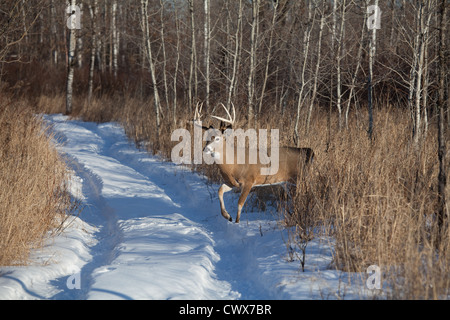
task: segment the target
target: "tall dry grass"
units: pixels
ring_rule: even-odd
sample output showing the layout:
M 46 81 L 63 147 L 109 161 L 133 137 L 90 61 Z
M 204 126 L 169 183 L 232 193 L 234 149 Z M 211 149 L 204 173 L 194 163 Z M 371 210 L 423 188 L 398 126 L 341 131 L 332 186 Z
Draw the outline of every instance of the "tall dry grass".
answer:
M 56 150 L 42 120 L 36 117 L 25 104 L 3 100 L 0 110 L 0 241 L 0 265 L 22 264 L 27 262 L 30 250 L 35 247 L 40 246 L 48 233 L 60 227 L 65 215 L 73 209 L 73 203 L 66 187 L 68 174 L 65 163 Z
M 317 118 L 309 139 L 316 152 L 314 169 L 303 177 L 299 177 L 299 187 L 295 192 L 293 210 L 286 216 L 287 224 L 296 226 L 297 231 L 290 240 L 300 247 L 307 245 L 308 235 L 332 235 L 335 240 L 333 267 L 341 270 L 365 272 L 370 265 L 381 267 L 384 290 L 380 297 L 400 299 L 448 299 L 450 292 L 450 235 L 448 227 L 444 228 L 440 238 L 436 209 L 437 204 L 437 175 L 438 171 L 436 129 L 430 127 L 427 135 L 419 145 L 414 145 L 411 140 L 411 132 L 408 114 L 403 110 L 378 110 L 375 124 L 376 132 L 373 140 L 369 140 L 364 127 L 351 124 L 348 129 L 334 130 L 327 147 L 326 120 Z M 449 195 L 447 187 L 447 200 Z

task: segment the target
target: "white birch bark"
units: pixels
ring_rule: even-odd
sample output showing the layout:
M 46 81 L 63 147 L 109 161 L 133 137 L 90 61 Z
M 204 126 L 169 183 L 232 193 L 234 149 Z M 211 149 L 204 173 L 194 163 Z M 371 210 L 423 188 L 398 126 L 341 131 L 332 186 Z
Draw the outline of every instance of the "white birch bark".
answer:
M 72 8 L 76 5 L 76 0 L 72 0 L 67 3 L 69 11 L 71 22 L 70 20 L 71 27 L 69 33 L 69 40 L 68 44 L 69 46 L 68 50 L 67 65 L 68 70 L 67 74 L 66 93 L 66 114 L 71 114 L 72 112 L 73 91 L 74 69 L 75 65 L 76 43 L 76 20 L 73 14 Z
M 153 97 L 154 101 L 155 113 L 155 119 L 157 134 L 157 140 L 159 139 L 160 125 L 161 124 L 160 119 L 160 100 L 157 83 L 155 65 L 153 60 L 153 56 L 151 43 L 149 26 L 148 19 L 149 18 L 148 13 L 148 0 L 141 0 L 142 29 L 145 36 L 146 42 L 146 55 L 149 63 L 154 95 Z
M 205 66 L 205 70 L 206 90 L 206 94 L 205 98 L 206 110 L 210 109 L 209 108 L 210 90 L 210 38 L 211 34 L 210 25 L 210 0 L 204 0 L 204 12 L 205 16 L 204 27 L 204 34 Z
M 324 12 L 321 12 L 321 17 L 319 31 L 319 35 L 317 47 L 317 59 L 316 63 L 314 76 L 313 89 L 308 112 L 306 124 L 306 134 L 309 134 L 310 125 L 313 107 L 314 107 L 315 100 L 317 93 L 318 76 L 321 60 L 321 49 L 323 32 L 325 21 L 325 16 Z

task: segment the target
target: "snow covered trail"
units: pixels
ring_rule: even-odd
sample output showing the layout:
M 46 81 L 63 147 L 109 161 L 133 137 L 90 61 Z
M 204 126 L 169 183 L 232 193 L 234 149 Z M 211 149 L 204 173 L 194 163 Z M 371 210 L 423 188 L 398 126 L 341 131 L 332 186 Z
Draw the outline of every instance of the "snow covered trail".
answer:
M 307 246 L 309 272 L 299 274 L 299 262 L 288 262 L 283 230 L 279 229 L 276 220 L 268 214 L 257 212 L 243 213 L 241 224 L 230 223 L 221 217 L 216 191 L 208 188 L 203 177 L 183 167 L 159 159 L 137 149 L 127 138 L 122 127 L 113 123 L 99 124 L 70 120 L 61 114 L 44 117 L 53 126 L 61 152 L 65 154 L 74 173 L 71 191 L 83 201 L 85 208 L 63 235 L 35 254 L 36 260 L 46 263 L 17 268 L 0 268 L 0 299 L 287 299 L 326 298 L 341 290 L 341 275 L 327 268 L 331 257 L 328 249 L 315 242 Z M 236 212 L 237 194 L 228 193 L 225 200 L 231 212 Z

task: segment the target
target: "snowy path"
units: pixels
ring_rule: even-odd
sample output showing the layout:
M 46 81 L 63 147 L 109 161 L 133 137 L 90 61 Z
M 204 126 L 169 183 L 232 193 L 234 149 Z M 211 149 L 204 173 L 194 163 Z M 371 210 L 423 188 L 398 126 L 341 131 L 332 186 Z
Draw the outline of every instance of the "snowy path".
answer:
M 208 190 L 202 177 L 182 167 L 158 159 L 138 150 L 127 139 L 121 127 L 113 123 L 100 124 L 72 121 L 61 115 L 45 116 L 54 127 L 62 151 L 67 157 L 75 174 L 72 183 L 73 193 L 83 200 L 86 208 L 65 233 L 43 249 L 34 253 L 36 264 L 25 267 L 0 268 L 0 299 L 278 299 L 327 298 L 342 289 L 340 275 L 334 271 L 325 269 L 331 258 L 327 249 L 314 242 L 308 246 L 308 260 L 310 272 L 299 274 L 299 262 L 286 262 L 287 254 L 282 232 L 272 217 L 259 212 L 244 213 L 239 225 L 228 222 L 220 216 L 216 189 Z M 231 212 L 236 210 L 236 196 L 230 193 L 225 200 Z M 71 288 L 69 283 L 78 284 L 80 288 Z

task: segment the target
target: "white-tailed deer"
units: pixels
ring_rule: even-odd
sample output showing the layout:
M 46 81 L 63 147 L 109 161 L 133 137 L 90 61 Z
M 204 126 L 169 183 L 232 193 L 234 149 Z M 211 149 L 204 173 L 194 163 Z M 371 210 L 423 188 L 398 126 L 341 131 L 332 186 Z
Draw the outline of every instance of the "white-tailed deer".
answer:
M 205 130 L 213 129 L 211 135 L 210 140 L 203 150 L 204 156 L 209 156 L 215 159 L 215 163 L 218 167 L 225 182 L 219 189 L 218 193 L 219 197 L 222 216 L 231 222 L 232 219 L 225 207 L 223 197 L 224 193 L 236 188 L 241 188 L 241 193 L 238 202 L 238 209 L 236 219 L 237 224 L 240 220 L 240 214 L 249 193 L 253 187 L 285 183 L 289 182 L 295 184 L 300 171 L 305 168 L 307 164 L 312 162 L 314 154 L 313 150 L 309 148 L 279 147 L 274 149 L 271 148 L 271 153 L 278 152 L 278 157 L 276 157 L 278 170 L 272 174 L 261 174 L 268 165 L 265 161 L 264 165 L 259 157 L 256 161 L 249 161 L 253 155 L 260 154 L 257 147 L 235 145 L 234 140 L 236 135 L 230 134 L 232 126 L 234 125 L 236 114 L 234 106 L 232 107 L 233 117 L 231 117 L 230 112 L 222 105 L 226 112 L 229 119 L 227 119 L 216 116 L 210 116 L 221 121 L 220 129 L 209 128 L 201 125 L 201 106 L 197 105 L 194 118 L 194 125 L 200 127 Z M 240 154 L 245 156 L 245 158 L 238 159 Z M 227 153 L 232 150 L 230 158 Z

